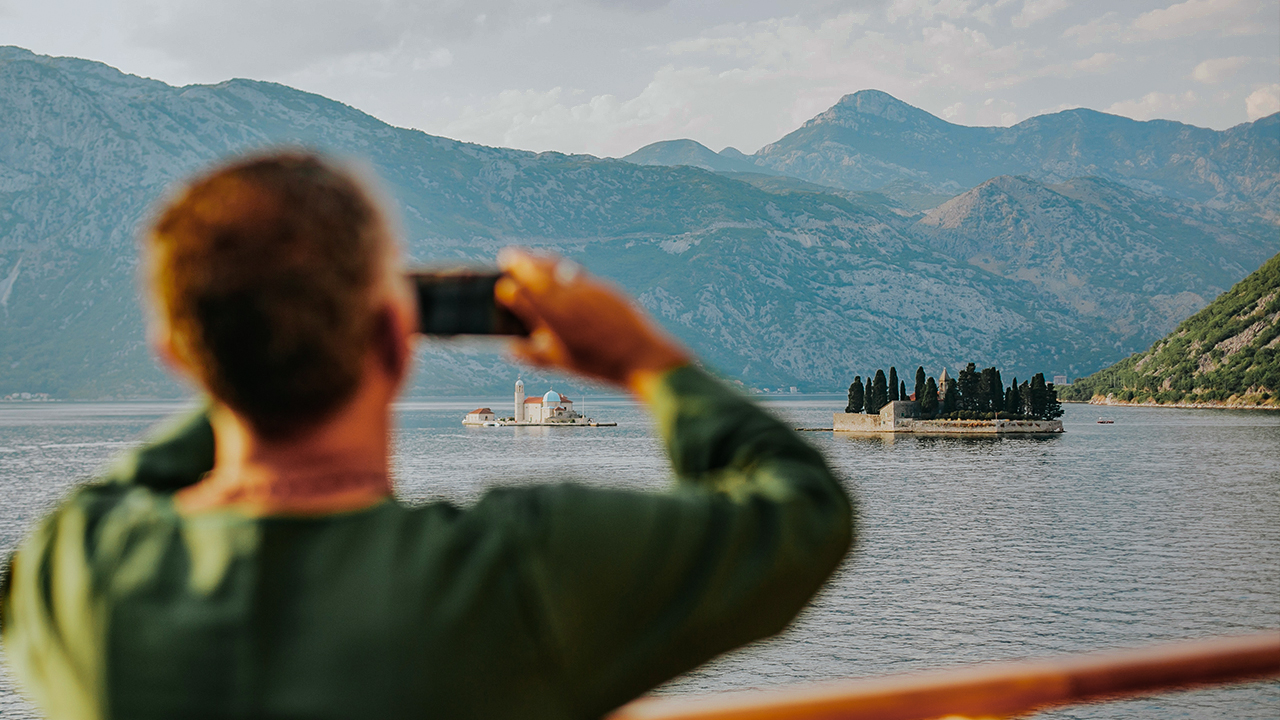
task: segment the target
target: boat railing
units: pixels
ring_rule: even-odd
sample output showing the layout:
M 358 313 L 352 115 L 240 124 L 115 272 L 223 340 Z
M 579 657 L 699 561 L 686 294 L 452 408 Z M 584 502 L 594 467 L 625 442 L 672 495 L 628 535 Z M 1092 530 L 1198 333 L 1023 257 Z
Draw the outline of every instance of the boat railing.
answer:
M 1130 650 L 1070 655 L 1055 658 L 990 664 L 818 684 L 772 690 L 736 691 L 710 696 L 656 696 L 635 701 L 614 712 L 607 720 L 934 720 L 938 718 L 1011 718 L 1058 706 L 1129 698 L 1177 690 L 1258 680 L 1280 676 L 1280 629 L 1252 635 L 1177 642 Z

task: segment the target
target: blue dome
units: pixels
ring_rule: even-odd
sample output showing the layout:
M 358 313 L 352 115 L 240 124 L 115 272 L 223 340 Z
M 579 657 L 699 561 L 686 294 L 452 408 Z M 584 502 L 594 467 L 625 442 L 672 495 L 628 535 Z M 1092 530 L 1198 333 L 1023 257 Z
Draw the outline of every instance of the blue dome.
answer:
M 551 404 L 559 404 L 560 400 L 559 394 L 552 390 L 546 393 L 543 397 L 543 401 L 544 405 Z

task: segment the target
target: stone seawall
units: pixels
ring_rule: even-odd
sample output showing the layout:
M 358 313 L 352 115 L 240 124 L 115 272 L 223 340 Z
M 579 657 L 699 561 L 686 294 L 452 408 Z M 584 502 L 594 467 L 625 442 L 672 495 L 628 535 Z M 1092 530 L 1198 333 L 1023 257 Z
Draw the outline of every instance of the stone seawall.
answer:
M 1051 434 L 1064 432 L 1061 420 L 1028 421 L 1008 420 L 925 420 L 899 417 L 883 412 L 877 416 L 860 413 L 833 413 L 833 430 L 837 432 L 876 433 L 906 433 L 936 435 L 993 435 L 1016 434 Z

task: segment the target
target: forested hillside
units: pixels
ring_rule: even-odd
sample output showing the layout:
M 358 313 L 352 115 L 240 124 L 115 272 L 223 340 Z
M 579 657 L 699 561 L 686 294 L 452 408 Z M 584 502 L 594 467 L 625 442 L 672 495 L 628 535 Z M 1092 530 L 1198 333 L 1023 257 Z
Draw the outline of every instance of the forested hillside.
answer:
M 1280 407 L 1280 255 L 1276 256 L 1148 349 L 1062 389 L 1063 399 L 1147 403 L 1251 405 Z

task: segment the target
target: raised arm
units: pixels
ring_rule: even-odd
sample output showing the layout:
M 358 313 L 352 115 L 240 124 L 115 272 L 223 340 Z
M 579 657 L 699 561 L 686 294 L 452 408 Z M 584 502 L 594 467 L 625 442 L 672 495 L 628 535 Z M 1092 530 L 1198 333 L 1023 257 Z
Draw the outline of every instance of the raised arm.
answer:
M 852 542 L 851 502 L 818 453 L 777 420 L 689 363 L 687 354 L 618 293 L 575 269 L 558 268 L 554 259 L 506 256 L 514 281 L 499 294 L 534 327 L 533 338 L 520 351 L 535 362 L 572 369 L 628 386 L 648 403 L 667 446 L 678 481 L 670 492 L 649 494 L 562 486 L 502 493 L 482 503 L 477 512 L 504 515 L 522 528 L 531 618 L 557 662 L 553 670 L 564 698 L 584 718 L 601 714 L 648 689 L 731 648 L 782 630 L 832 572 Z

